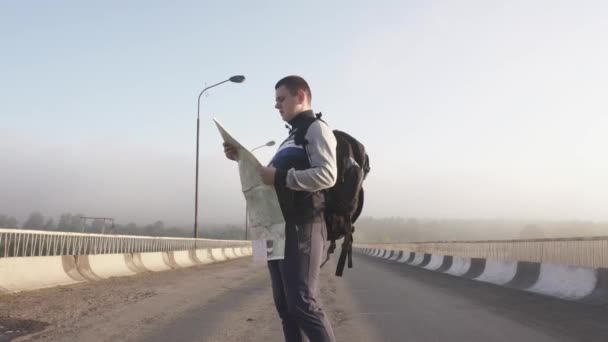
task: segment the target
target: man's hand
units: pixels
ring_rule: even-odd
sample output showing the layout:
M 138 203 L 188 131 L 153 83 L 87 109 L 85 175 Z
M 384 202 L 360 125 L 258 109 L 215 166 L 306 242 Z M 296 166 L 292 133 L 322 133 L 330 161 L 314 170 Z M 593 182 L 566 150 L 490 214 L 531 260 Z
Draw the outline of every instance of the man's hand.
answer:
M 265 167 L 261 166 L 257 168 L 258 172 L 258 173 L 262 179 L 263 183 L 267 185 L 273 185 L 274 183 L 274 179 L 276 171 L 276 168 L 272 167 Z
M 229 159 L 235 161 L 236 161 L 238 157 L 238 153 L 237 149 L 233 146 L 228 144 L 229 143 L 224 142 L 223 144 L 225 156 Z

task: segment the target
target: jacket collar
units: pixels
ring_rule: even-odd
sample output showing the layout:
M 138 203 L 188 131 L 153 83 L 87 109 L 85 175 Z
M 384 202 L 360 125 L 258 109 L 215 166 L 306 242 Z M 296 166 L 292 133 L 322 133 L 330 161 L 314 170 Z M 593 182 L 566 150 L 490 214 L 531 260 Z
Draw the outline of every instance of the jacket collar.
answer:
M 306 121 L 309 121 L 306 119 L 315 118 L 315 116 L 313 110 L 308 110 L 302 112 L 298 114 L 288 122 L 291 127 L 291 131 Z

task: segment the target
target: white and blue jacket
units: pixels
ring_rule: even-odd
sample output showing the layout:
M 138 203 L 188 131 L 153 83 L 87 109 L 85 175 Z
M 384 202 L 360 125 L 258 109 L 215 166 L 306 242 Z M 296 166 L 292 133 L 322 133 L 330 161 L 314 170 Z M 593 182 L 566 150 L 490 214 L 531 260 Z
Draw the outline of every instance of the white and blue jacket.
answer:
M 336 148 L 337 143 L 333 132 L 325 122 L 316 119 L 313 111 L 306 111 L 299 114 L 288 123 L 291 127 L 288 138 L 281 144 L 271 162 L 277 170 L 275 175 L 274 184 L 284 218 L 287 224 L 301 224 L 322 218 L 321 214 L 325 207 L 325 197 L 322 190 L 330 188 L 335 184 L 337 175 Z

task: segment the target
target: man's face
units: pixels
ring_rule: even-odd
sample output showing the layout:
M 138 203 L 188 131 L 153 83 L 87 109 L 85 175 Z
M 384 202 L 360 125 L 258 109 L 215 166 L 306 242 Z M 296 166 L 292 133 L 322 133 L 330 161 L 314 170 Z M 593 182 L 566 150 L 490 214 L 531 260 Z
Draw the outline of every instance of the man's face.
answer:
M 275 107 L 279 112 L 282 118 L 285 122 L 289 121 L 302 111 L 302 100 L 297 94 L 293 96 L 285 86 L 281 86 L 275 90 L 275 100 L 276 102 Z

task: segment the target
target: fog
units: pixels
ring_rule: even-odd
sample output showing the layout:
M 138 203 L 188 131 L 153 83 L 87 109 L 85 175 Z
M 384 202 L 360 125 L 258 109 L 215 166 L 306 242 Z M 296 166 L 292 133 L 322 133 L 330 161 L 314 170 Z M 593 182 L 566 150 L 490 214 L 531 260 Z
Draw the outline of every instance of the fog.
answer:
M 0 139 L 1 174 L 0 215 L 15 216 L 22 225 L 32 211 L 39 211 L 47 218 L 56 218 L 63 213 L 83 214 L 89 216 L 114 217 L 119 224 L 135 223 L 142 225 L 161 220 L 168 226 L 188 229 L 192 226 L 194 201 L 194 158 L 185 153 L 181 154 L 153 151 L 146 147 L 121 142 L 45 145 L 38 141 L 6 136 Z M 604 211 L 594 197 L 601 199 L 604 191 L 590 189 L 586 198 L 575 193 L 541 192 L 533 183 L 535 179 L 521 178 L 522 183 L 530 182 L 528 189 L 479 177 L 471 165 L 469 172 L 441 177 L 441 172 L 422 174 L 413 169 L 395 172 L 390 163 L 372 160 L 372 171 L 366 182 L 366 207 L 360 227 L 360 238 L 373 241 L 425 241 L 436 239 L 505 239 L 607 234 Z M 228 224 L 242 226 L 244 219 L 244 201 L 240 188 L 236 163 L 226 160 L 219 146 L 201 158 L 199 220 L 203 226 Z M 259 159 L 268 158 L 272 153 L 270 148 Z M 541 177 L 536 180 L 540 185 L 547 181 Z
M 142 147 L 122 146 L 116 143 L 57 146 L 44 146 L 36 142 L 29 142 L 11 139 L 1 139 L 0 155 L 2 159 L 0 189 L 0 214 L 16 216 L 21 223 L 33 211 L 40 211 L 46 216 L 59 216 L 62 212 L 79 213 L 90 216 L 112 217 L 122 223 L 132 222 L 142 224 L 161 220 L 172 225 L 188 227 L 192 225 L 194 213 L 194 158 L 153 152 Z M 203 223 L 242 223 L 244 219 L 244 200 L 240 190 L 236 164 L 223 159 L 201 158 L 201 166 L 199 192 L 199 220 Z

